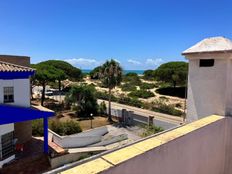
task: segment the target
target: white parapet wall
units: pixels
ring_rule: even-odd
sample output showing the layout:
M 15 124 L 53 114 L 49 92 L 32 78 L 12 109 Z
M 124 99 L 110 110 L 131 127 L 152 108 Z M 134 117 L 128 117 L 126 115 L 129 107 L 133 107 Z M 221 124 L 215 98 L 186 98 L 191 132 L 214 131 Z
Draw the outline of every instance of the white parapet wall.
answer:
M 74 134 L 69 136 L 61 136 L 50 130 L 49 131 L 49 140 L 52 141 L 63 148 L 72 148 L 83 147 L 100 142 L 102 138 L 102 135 L 106 134 L 108 132 L 107 127 L 104 126 L 104 127 L 97 128 L 84 132 L 78 134 Z

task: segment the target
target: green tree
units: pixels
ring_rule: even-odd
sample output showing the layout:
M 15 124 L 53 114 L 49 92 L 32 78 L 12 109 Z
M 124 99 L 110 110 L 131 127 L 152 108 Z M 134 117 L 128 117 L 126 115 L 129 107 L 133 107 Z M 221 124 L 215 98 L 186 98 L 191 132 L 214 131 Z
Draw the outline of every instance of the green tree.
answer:
M 54 82 L 54 81 L 59 79 L 63 74 L 63 71 L 56 68 L 50 65 L 44 64 L 36 64 L 38 65 L 32 65 L 34 66 L 32 67 L 36 69 L 36 73 L 34 79 L 38 84 L 42 86 L 42 90 L 41 103 L 42 107 L 44 105 L 45 95 L 45 91 L 46 85 L 50 82 Z
M 91 113 L 94 114 L 96 114 L 98 110 L 98 107 L 96 95 L 96 91 L 94 87 L 95 86 L 83 84 L 82 85 L 76 86 L 72 86 L 71 90 L 70 91 L 66 96 L 65 101 L 72 104 L 76 105 L 75 109 L 78 116 L 85 117 L 89 117 Z
M 90 78 L 93 79 L 100 79 L 101 66 L 98 66 L 94 68 L 90 73 Z
M 186 79 L 188 71 L 188 64 L 185 62 L 170 62 L 163 64 L 158 67 L 154 72 L 154 77 L 155 75 L 156 80 L 161 81 L 172 84 L 174 88 L 178 85 L 186 85 Z
M 60 60 L 47 60 L 49 61 L 44 61 L 39 63 L 40 65 L 43 64 L 52 66 L 58 69 L 63 71 L 68 78 L 72 80 L 80 80 L 83 76 L 81 70 L 73 66 L 67 62 Z
M 109 95 L 108 102 L 109 100 L 108 107 L 108 120 L 111 121 L 112 121 L 111 112 L 111 95 L 112 89 L 119 85 L 121 85 L 120 84 L 122 80 L 122 72 L 123 72 L 121 67 L 119 63 L 112 59 L 109 61 L 107 60 L 102 66 L 100 75 L 101 79 L 102 82 L 104 86 L 106 86 L 109 90 Z
M 133 72 L 129 73 L 128 73 L 123 76 L 123 81 L 127 83 L 130 83 L 131 85 L 138 86 L 141 84 L 141 81 L 137 73 L 131 73 Z
M 146 70 L 145 72 L 144 70 L 143 77 L 146 81 L 147 80 L 154 80 L 154 71 L 152 70 Z

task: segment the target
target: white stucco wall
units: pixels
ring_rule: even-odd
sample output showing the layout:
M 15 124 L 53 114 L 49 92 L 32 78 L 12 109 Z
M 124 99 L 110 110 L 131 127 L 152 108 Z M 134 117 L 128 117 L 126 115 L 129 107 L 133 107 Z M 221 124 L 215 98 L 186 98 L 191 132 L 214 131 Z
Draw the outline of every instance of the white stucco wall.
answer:
M 0 103 L 3 103 L 4 96 L 3 95 L 3 87 L 9 87 L 13 86 L 14 88 L 14 103 L 9 103 L 12 105 L 28 107 L 30 107 L 30 80 L 28 79 L 15 79 L 13 80 L 0 80 Z
M 228 115 L 228 112 L 232 111 L 232 92 L 231 87 L 232 81 L 231 72 L 232 74 L 231 63 L 231 54 L 203 54 L 199 55 L 196 55 L 189 57 L 189 66 L 188 87 L 187 110 L 187 121 L 190 122 L 212 114 L 224 115 Z M 199 64 L 200 59 L 215 59 L 214 67 L 200 67 Z
M 61 136 L 50 130 L 49 131 L 49 140 L 51 140 L 58 145 L 64 148 L 72 148 L 83 147 L 100 142 L 102 138 L 102 133 L 107 129 L 104 127 L 99 128 L 101 129 L 97 128 L 96 131 L 93 128 L 92 130 L 85 132 L 79 134 L 81 135 L 75 134 L 68 136 Z
M 3 89 L 5 87 L 14 87 L 14 103 L 7 103 L 7 104 L 19 106 L 30 107 L 30 80 L 28 79 L 15 79 L 13 80 L 0 80 L 0 103 L 3 103 L 4 98 Z M 14 124 L 6 124 L 4 125 L 0 125 L 0 136 L 6 134 L 6 133 L 14 131 Z M 1 161 L 0 162 L 0 169 L 4 164 L 9 162 L 15 158 L 15 155 L 12 155 L 12 156 L 8 158 Z M 0 149 L 1 147 L 1 137 L 0 139 Z

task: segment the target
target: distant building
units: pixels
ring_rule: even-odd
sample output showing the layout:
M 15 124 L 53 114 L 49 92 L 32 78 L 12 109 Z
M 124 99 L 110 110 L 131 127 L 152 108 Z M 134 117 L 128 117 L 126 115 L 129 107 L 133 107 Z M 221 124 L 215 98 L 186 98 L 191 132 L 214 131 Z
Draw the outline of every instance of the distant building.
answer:
M 187 104 L 187 121 L 190 122 L 212 114 L 222 115 L 223 116 L 228 115 L 232 115 L 232 92 L 231 88 L 232 84 L 232 41 L 226 38 L 222 37 L 213 37 L 202 40 L 198 43 L 190 48 L 186 50 L 182 53 L 189 61 L 188 91 Z
M 18 144 L 22 145 L 26 142 L 30 140 L 32 136 L 31 120 L 35 119 L 44 118 L 44 150 L 47 154 L 48 150 L 48 142 L 47 138 L 48 132 L 48 117 L 55 115 L 53 112 L 42 107 L 37 107 L 31 106 L 30 101 L 30 77 L 35 74 L 35 70 L 29 67 L 30 63 L 30 57 L 0 55 L 0 168 L 3 164 L 7 163 L 15 158 L 15 146 Z

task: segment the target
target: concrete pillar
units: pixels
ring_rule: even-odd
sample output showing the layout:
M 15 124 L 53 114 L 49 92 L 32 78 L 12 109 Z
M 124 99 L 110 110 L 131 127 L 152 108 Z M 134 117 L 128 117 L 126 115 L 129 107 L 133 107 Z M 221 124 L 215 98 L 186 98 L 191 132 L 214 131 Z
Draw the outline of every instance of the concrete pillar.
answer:
M 153 126 L 153 122 L 154 116 L 149 116 L 148 119 L 148 124 L 149 126 Z

